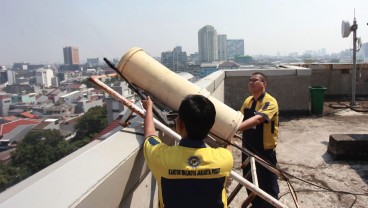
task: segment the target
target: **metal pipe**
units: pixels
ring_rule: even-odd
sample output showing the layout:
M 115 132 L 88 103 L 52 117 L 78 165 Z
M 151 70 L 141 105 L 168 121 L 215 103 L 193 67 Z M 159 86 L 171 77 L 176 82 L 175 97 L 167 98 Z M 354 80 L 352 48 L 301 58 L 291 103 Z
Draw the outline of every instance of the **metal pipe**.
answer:
M 283 204 L 279 201 L 268 194 L 261 189 L 254 185 L 252 183 L 245 179 L 234 171 L 230 171 L 230 177 L 244 186 L 271 204 L 278 208 L 287 208 L 287 206 Z M 92 77 L 88 78 L 99 87 L 110 95 L 119 101 L 124 105 L 143 118 L 145 117 L 145 112 L 140 108 L 130 101 L 123 97 L 123 96 L 116 92 L 101 81 L 99 79 L 92 76 Z M 155 126 L 156 127 L 167 134 L 173 138 L 177 141 L 181 141 L 181 136 L 171 129 L 163 124 L 161 122 L 154 118 L 154 122 Z
M 356 93 L 356 50 L 357 36 L 356 34 L 358 26 L 356 22 L 356 19 L 354 18 L 353 24 L 351 28 L 351 29 L 353 32 L 353 64 L 352 81 L 352 96 L 350 105 L 352 106 L 356 106 L 356 99 L 355 101 Z
M 250 157 L 251 171 L 253 184 L 257 187 L 259 187 L 258 182 L 257 174 L 256 173 L 256 169 L 255 160 L 253 156 Z

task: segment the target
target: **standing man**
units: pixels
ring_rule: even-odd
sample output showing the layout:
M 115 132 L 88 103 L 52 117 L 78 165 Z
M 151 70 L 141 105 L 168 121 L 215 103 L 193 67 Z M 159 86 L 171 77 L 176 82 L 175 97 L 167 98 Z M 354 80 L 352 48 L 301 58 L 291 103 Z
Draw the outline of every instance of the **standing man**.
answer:
M 212 102 L 205 97 L 200 95 L 188 95 L 181 103 L 176 121 L 176 131 L 182 138 L 178 146 L 169 146 L 163 143 L 156 135 L 153 119 L 152 106 L 152 102 L 150 98 L 142 102 L 146 112 L 144 127 L 145 136 L 146 140 L 144 144 L 144 154 L 146 161 L 158 184 L 159 200 L 159 208 L 172 208 L 190 207 L 199 208 L 227 207 L 227 197 L 225 187 L 233 165 L 233 157 L 229 150 L 222 148 L 214 148 L 206 147 L 204 140 L 215 122 L 216 111 Z
M 260 72 L 256 72 L 251 75 L 248 85 L 248 88 L 251 95 L 244 102 L 240 111 L 244 114 L 244 119 L 237 131 L 243 131 L 242 140 L 243 138 L 243 147 L 248 149 L 275 166 L 277 162 L 275 149 L 277 144 L 279 112 L 278 105 L 276 99 L 266 92 L 267 80 L 266 76 Z M 276 175 L 257 163 L 256 162 L 256 167 L 259 186 L 260 188 L 278 200 L 279 188 Z M 273 206 L 258 196 L 253 200 L 252 204 L 254 208 L 264 208 L 273 207 Z M 243 169 L 243 176 L 245 176 L 250 169 L 249 166 Z M 247 156 L 243 153 L 242 158 L 243 163 Z

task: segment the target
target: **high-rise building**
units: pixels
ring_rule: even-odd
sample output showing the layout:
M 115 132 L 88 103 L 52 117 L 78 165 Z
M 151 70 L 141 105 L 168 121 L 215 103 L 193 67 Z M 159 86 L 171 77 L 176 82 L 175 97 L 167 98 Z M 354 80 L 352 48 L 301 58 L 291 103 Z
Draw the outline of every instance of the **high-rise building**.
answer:
M 228 39 L 227 42 L 227 58 L 230 60 L 234 60 L 236 56 L 244 56 L 244 40 L 242 39 Z
M 183 52 L 181 46 L 176 46 L 173 51 L 163 52 L 161 54 L 161 63 L 173 71 L 176 72 L 186 71 L 187 69 L 187 56 L 186 52 Z
M 198 46 L 200 61 L 201 63 L 208 62 L 212 62 L 218 60 L 218 50 L 217 33 L 213 26 L 209 25 L 206 25 L 198 31 Z
M 225 35 L 218 35 L 218 60 L 227 60 L 227 36 Z
M 68 46 L 70 47 L 65 47 L 63 48 L 64 60 L 64 64 L 73 65 L 79 65 L 80 63 L 79 56 L 79 52 L 78 48 Z

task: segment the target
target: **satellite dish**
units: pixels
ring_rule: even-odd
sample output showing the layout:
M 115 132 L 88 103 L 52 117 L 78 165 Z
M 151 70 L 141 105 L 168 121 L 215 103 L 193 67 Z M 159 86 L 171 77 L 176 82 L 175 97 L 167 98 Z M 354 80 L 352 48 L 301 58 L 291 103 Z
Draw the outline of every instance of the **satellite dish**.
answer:
M 341 31 L 342 33 L 342 37 L 345 38 L 349 36 L 351 32 L 351 26 L 349 22 L 350 21 L 343 20 L 342 23 Z

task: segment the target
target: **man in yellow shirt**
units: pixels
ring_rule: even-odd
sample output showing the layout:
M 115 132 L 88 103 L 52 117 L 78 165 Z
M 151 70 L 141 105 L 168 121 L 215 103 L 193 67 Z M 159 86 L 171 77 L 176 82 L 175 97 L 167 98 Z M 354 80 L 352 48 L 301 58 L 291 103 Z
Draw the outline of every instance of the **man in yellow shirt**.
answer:
M 157 137 L 153 121 L 152 102 L 150 98 L 142 102 L 146 112 L 145 123 L 144 127 L 145 131 L 144 155 L 147 163 L 157 182 L 159 187 L 159 207 L 171 208 L 190 207 L 206 208 L 221 207 L 227 207 L 227 199 L 225 187 L 231 170 L 233 165 L 233 157 L 229 150 L 222 148 L 214 148 L 206 147 L 204 140 L 215 122 L 216 111 L 212 101 L 201 95 L 188 95 L 181 103 L 176 121 L 176 131 L 182 138 L 178 146 L 169 146 L 165 144 Z
M 275 166 L 277 162 L 275 149 L 277 144 L 279 115 L 278 103 L 277 103 L 276 99 L 266 92 L 267 80 L 266 76 L 263 73 L 257 72 L 251 75 L 248 85 L 248 89 L 251 95 L 244 102 L 240 110 L 244 116 L 244 120 L 239 126 L 238 131 L 243 131 L 243 147 L 244 147 L 258 155 Z M 277 199 L 279 192 L 279 188 L 276 175 L 257 163 L 256 168 L 259 187 L 272 196 Z M 252 205 L 255 208 L 264 208 L 273 207 L 273 206 L 258 196 L 253 200 Z M 244 177 L 249 170 L 249 166 L 243 169 Z M 243 162 L 247 156 L 243 154 L 242 157 Z

